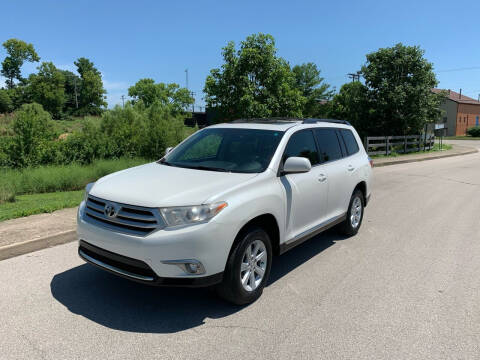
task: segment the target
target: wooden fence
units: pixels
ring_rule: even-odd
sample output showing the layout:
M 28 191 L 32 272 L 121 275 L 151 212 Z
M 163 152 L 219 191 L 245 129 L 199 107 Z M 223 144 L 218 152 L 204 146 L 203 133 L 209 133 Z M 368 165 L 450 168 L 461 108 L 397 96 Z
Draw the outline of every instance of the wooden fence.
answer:
M 381 154 L 385 155 L 389 155 L 393 152 L 398 153 L 403 153 L 424 151 L 431 150 L 434 144 L 435 139 L 434 135 L 411 135 L 407 136 L 390 136 L 368 137 L 365 138 L 365 149 L 369 155 L 377 155 Z

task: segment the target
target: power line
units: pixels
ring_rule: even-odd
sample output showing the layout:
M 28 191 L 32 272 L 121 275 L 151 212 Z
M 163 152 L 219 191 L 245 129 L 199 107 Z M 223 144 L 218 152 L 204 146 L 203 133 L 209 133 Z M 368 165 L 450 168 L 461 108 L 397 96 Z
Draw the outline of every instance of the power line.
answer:
M 347 76 L 352 79 L 352 82 L 359 81 L 360 81 L 361 72 L 359 71 L 355 72 L 357 73 L 348 73 Z
M 456 68 L 441 70 L 435 71 L 438 73 L 452 72 L 461 71 L 478 70 L 480 70 L 480 66 L 473 66 L 475 67 L 470 67 Z

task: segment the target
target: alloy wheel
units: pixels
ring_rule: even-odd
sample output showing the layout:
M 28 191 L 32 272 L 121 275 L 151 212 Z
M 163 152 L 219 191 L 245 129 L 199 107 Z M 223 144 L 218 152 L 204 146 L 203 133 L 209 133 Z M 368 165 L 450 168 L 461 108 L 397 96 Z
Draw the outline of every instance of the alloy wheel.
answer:
M 357 195 L 352 202 L 351 208 L 350 211 L 350 220 L 351 226 L 356 229 L 359 225 L 361 220 L 362 214 L 362 200 Z
M 240 280 L 244 289 L 249 292 L 253 291 L 262 283 L 267 266 L 267 251 L 264 243 L 260 240 L 256 240 L 247 246 L 243 255 L 240 270 Z

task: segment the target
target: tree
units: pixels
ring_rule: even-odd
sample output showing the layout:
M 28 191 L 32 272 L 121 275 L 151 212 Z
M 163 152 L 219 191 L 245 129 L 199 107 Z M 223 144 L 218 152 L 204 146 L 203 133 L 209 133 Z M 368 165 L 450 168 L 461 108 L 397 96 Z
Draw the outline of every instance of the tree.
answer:
M 303 113 L 303 117 L 318 117 L 321 112 L 322 101 L 329 100 L 333 95 L 333 91 L 329 89 L 330 85 L 324 82 L 324 78 L 320 77 L 320 71 L 314 63 L 306 63 L 294 66 L 292 70 L 295 77 L 295 87 L 300 90 L 301 94 L 306 98 L 306 102 L 304 106 Z
M 44 109 L 57 118 L 61 117 L 63 107 L 66 101 L 64 85 L 65 83 L 65 77 L 63 73 L 55 67 L 52 62 L 43 62 L 38 68 L 38 74 L 31 74 L 29 78 L 28 93 L 32 101 L 36 102 L 42 105 Z
M 368 90 L 366 86 L 360 82 L 351 82 L 343 85 L 340 90 L 327 105 L 327 114 L 330 118 L 346 120 L 350 122 L 356 129 L 362 138 L 368 135 L 380 135 L 381 130 L 375 129 L 375 123 L 370 121 L 370 109 L 371 105 L 368 96 Z
M 75 113 L 78 108 L 79 95 L 79 91 L 81 86 L 81 82 L 82 82 L 81 78 L 72 72 L 67 70 L 58 70 L 64 75 L 65 81 L 64 87 L 65 91 L 65 98 L 66 98 L 64 106 L 64 112 L 70 114 Z
M 6 113 L 11 111 L 13 107 L 12 101 L 9 94 L 7 90 L 3 89 L 0 89 L 0 113 Z
M 222 66 L 211 70 L 204 87 L 205 99 L 208 106 L 218 111 L 224 120 L 240 118 L 283 116 L 301 117 L 305 100 L 295 83 L 295 77 L 288 63 L 283 58 L 278 57 L 274 38 L 270 35 L 261 33 L 248 36 L 240 45 L 240 49 L 236 50 L 234 42 L 229 42 L 222 52 L 224 62 Z
M 423 130 L 426 123 L 435 120 L 439 115 L 439 105 L 443 97 L 443 94 L 435 94 L 431 91 L 438 83 L 433 70 L 433 65 L 424 58 L 424 51 L 417 46 L 405 46 L 400 43 L 390 48 L 382 48 L 377 51 L 367 55 L 367 63 L 361 68 L 372 106 L 371 119 L 383 135 L 398 135 L 417 134 Z
M 73 63 L 77 66 L 77 71 L 80 75 L 81 81 L 79 92 L 79 100 L 80 113 L 97 115 L 102 114 L 103 108 L 107 106 L 105 99 L 106 90 L 104 89 L 100 71 L 96 69 L 93 63 L 89 60 L 85 58 L 80 58 Z
M 1 74 L 7 78 L 7 88 L 11 89 L 15 86 L 14 81 L 16 79 L 20 81 L 22 80 L 21 73 L 21 67 L 25 61 L 34 62 L 38 62 L 40 59 L 34 49 L 33 45 L 17 39 L 9 39 L 3 43 L 3 47 L 5 48 L 8 55 L 7 56 L 2 63 Z
M 179 114 L 188 111 L 188 107 L 194 103 L 194 99 L 186 88 L 182 88 L 177 84 L 173 83 L 169 84 L 161 83 L 155 83 L 153 79 L 146 78 L 140 80 L 133 86 L 128 89 L 128 95 L 133 98 L 132 102 L 135 103 L 142 101 L 145 106 L 149 107 L 157 102 L 162 106 L 167 107 L 173 113 Z
M 77 66 L 77 71 L 80 75 L 82 78 L 86 72 L 92 72 L 97 75 L 101 76 L 101 74 L 99 70 L 95 68 L 94 63 L 89 60 L 89 59 L 83 57 L 78 59 L 73 63 Z

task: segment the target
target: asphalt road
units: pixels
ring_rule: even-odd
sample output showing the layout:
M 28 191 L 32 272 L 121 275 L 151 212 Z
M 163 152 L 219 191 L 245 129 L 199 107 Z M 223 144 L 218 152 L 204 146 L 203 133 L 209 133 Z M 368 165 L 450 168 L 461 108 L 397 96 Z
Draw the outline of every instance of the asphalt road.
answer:
M 234 307 L 221 301 L 206 289 L 167 289 L 146 287 L 108 274 L 83 263 L 76 255 L 76 244 L 63 245 L 0 262 L 0 359 L 292 359 L 480 359 L 480 154 L 377 168 L 374 192 L 360 233 L 352 238 L 342 238 L 331 231 L 310 241 L 274 260 L 270 283 L 259 301 L 247 307 Z

